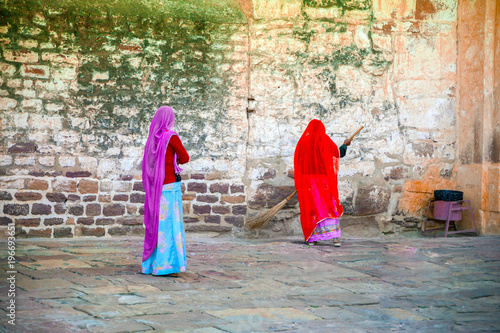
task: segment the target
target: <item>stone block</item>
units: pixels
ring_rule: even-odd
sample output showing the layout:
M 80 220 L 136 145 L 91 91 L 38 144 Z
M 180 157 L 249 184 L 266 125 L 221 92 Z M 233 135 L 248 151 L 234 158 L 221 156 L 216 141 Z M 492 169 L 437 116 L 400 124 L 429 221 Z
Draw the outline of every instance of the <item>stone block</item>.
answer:
M 253 198 L 249 201 L 248 206 L 253 209 L 269 208 L 274 206 L 283 200 L 295 190 L 294 186 L 274 186 L 266 184 L 259 185 Z M 297 196 L 293 196 L 289 202 L 284 207 L 294 207 L 297 203 Z M 242 203 L 245 201 L 243 196 L 243 200 L 240 202 L 234 202 L 237 203 Z M 220 201 L 223 201 L 222 197 Z
M 236 205 L 232 207 L 232 214 L 235 215 L 246 215 L 247 213 L 247 206 L 245 205 Z
M 229 206 L 225 206 L 217 205 L 216 206 L 212 206 L 212 212 L 218 214 L 229 214 L 230 212 L 231 211 Z
M 97 195 L 86 195 L 83 197 L 83 201 L 86 202 L 93 202 L 97 200 Z
M 28 231 L 27 236 L 29 238 L 51 238 L 52 236 L 52 228 L 46 228 L 42 229 L 32 229 Z
M 11 201 L 13 198 L 10 192 L 4 191 L 0 191 L 0 201 Z
M 60 228 L 54 228 L 54 238 L 69 238 L 73 237 L 73 232 L 71 227 L 62 227 Z
M 81 205 L 74 205 L 69 207 L 68 214 L 76 216 L 80 216 L 83 215 L 84 211 L 84 207 Z
M 189 178 L 192 179 L 198 180 L 202 180 L 205 179 L 205 175 L 203 174 L 191 174 Z
M 245 196 L 243 195 L 235 195 L 237 196 L 229 195 L 222 195 L 220 200 L 222 204 L 223 203 L 227 203 L 236 204 L 245 202 Z
M 55 156 L 40 156 L 38 159 L 38 163 L 43 166 L 47 166 L 51 167 L 55 165 Z
M 274 1 L 258 0 L 253 0 L 254 15 L 255 19 L 265 19 L 269 20 L 285 18 L 288 19 L 292 19 L 301 15 L 302 1 L 298 0 L 280 0 Z
M 190 182 L 187 186 L 187 191 L 190 191 L 198 193 L 206 193 L 207 191 L 207 185 L 206 183 L 202 183 Z
M 127 218 L 118 218 L 117 221 L 118 224 L 127 225 L 143 225 L 144 223 L 144 218 L 142 217 L 129 217 Z
M 59 215 L 65 214 L 67 210 L 67 206 L 64 204 L 56 204 L 54 207 L 54 212 Z
M 80 230 L 82 236 L 88 236 L 101 237 L 105 235 L 105 229 L 102 227 L 90 227 L 82 226 Z
M 133 203 L 144 203 L 145 201 L 145 194 L 143 193 L 132 193 L 130 196 L 130 202 Z
M 86 217 L 84 218 L 78 218 L 76 222 L 77 224 L 82 225 L 93 225 L 94 223 L 94 219 L 92 218 Z
M 0 110 L 4 110 L 6 111 L 14 109 L 17 105 L 18 104 L 16 100 L 9 98 L 4 97 L 0 97 Z
M 3 51 L 4 59 L 7 61 L 11 62 L 30 63 L 36 63 L 39 61 L 39 57 L 37 52 L 32 51 L 28 50 L 14 50 L 4 49 Z
M 41 219 L 39 218 L 24 218 L 22 219 L 16 219 L 15 222 L 16 226 L 33 227 L 39 227 L 41 222 Z
M 132 189 L 132 183 L 128 181 L 119 181 L 113 183 L 113 190 L 116 192 L 130 192 Z
M 110 203 L 111 201 L 111 195 L 98 195 L 100 196 L 98 198 L 99 202 L 106 203 Z
M 6 166 L 12 164 L 13 158 L 11 156 L 5 155 L 0 155 L 0 166 Z
M 237 193 L 244 193 L 245 187 L 244 185 L 234 184 L 233 183 L 230 187 L 231 192 L 232 194 Z
M 73 202 L 79 202 L 81 199 L 81 197 L 75 194 L 70 194 L 67 196 L 67 200 Z
M 76 66 L 80 65 L 79 64 L 78 56 L 75 54 L 70 54 L 52 53 L 46 52 L 42 54 L 42 60 L 47 61 L 50 63 L 65 63 L 70 64 Z
M 99 182 L 97 181 L 81 179 L 78 185 L 78 189 L 81 194 L 94 194 L 98 193 L 99 187 Z
M 56 178 L 56 179 L 52 181 L 52 187 L 54 191 L 63 192 L 76 192 L 77 188 L 77 182 L 73 180 L 65 178 Z
M 31 214 L 34 215 L 50 215 L 52 212 L 52 207 L 49 205 L 39 203 L 35 203 L 32 205 Z
M 36 152 L 38 147 L 35 143 L 29 142 L 27 143 L 17 143 L 8 148 L 8 152 L 12 154 L 32 154 Z
M 131 232 L 132 228 L 133 227 L 127 226 L 117 226 L 115 227 L 110 227 L 108 230 L 109 235 L 114 236 L 122 236 L 127 235 Z
M 129 200 L 129 196 L 126 194 L 116 194 L 118 195 L 114 195 L 112 200 L 115 201 L 127 201 Z
M 41 65 L 34 65 L 24 64 L 21 68 L 21 75 L 25 77 L 30 77 L 35 78 L 46 79 L 50 78 L 50 68 L 49 66 Z
M 86 171 L 77 171 L 73 172 L 69 171 L 67 172 L 66 173 L 66 177 L 71 178 L 86 178 L 91 176 L 92 175 L 90 172 Z
M 216 224 L 220 224 L 221 220 L 221 216 L 219 215 L 210 215 L 205 217 L 205 223 Z
M 31 166 L 35 165 L 36 161 L 35 157 L 33 156 L 29 156 L 25 157 L 21 156 L 16 156 L 15 159 L 14 164 L 16 165 L 27 166 Z
M 225 184 L 218 183 L 214 184 L 211 184 L 210 187 L 210 191 L 211 193 L 215 193 L 228 194 L 229 188 L 229 184 Z
M 99 218 L 97 219 L 96 220 L 96 225 L 110 225 L 115 224 L 115 219 L 111 218 Z
M 193 213 L 196 214 L 210 214 L 211 212 L 211 206 L 207 205 L 193 205 Z
M 353 207 L 355 215 L 366 215 L 382 213 L 387 211 L 389 205 L 391 193 L 390 189 L 378 186 L 370 186 L 372 187 L 358 189 L 357 195 L 355 201 L 354 207 Z
M 1 62 L 0 63 L 0 72 L 2 75 L 2 77 L 15 75 L 16 71 L 16 67 L 14 65 Z M 11 83 L 8 83 L 8 87 L 15 88 L 21 87 L 20 86 L 20 81 L 21 80 L 18 79 L 9 81 Z M 19 84 L 16 83 L 19 82 Z
M 43 197 L 42 196 L 40 193 L 36 192 L 19 192 L 15 193 L 15 198 L 19 201 L 34 201 L 39 200 Z
M 106 216 L 120 216 L 125 214 L 125 206 L 122 204 L 112 204 L 110 205 L 105 205 L 103 209 L 103 215 Z
M 96 203 L 94 204 L 88 204 L 86 207 L 85 212 L 87 216 L 97 216 L 101 215 L 101 205 Z
M 138 209 L 137 205 L 127 204 L 126 206 L 127 214 L 131 215 L 135 215 L 138 211 Z
M 43 191 L 47 190 L 49 185 L 47 181 L 43 180 L 35 179 L 29 179 L 27 182 L 26 189 Z
M 224 216 L 224 221 L 229 224 L 239 227 L 243 226 L 244 222 L 244 217 L 240 216 L 226 216 L 225 218 Z
M 64 222 L 63 218 L 48 218 L 44 219 L 44 225 L 48 226 L 57 225 L 63 224 Z
M 197 201 L 199 202 L 214 203 L 218 201 L 219 199 L 217 196 L 213 195 L 198 195 L 196 198 Z
M 13 220 L 5 216 L 0 216 L 0 226 L 6 226 L 12 223 L 13 221 Z

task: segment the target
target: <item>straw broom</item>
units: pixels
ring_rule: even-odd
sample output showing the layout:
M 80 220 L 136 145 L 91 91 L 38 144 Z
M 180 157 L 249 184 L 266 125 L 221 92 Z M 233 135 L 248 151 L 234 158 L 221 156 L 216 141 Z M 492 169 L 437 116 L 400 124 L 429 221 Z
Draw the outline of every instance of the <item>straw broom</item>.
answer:
M 270 221 L 286 204 L 296 193 L 298 191 L 294 190 L 289 196 L 267 211 L 245 221 L 244 225 L 246 225 L 248 229 L 253 230 L 257 229 L 261 229 L 270 222 Z M 365 126 L 361 126 L 349 139 L 350 142 Z

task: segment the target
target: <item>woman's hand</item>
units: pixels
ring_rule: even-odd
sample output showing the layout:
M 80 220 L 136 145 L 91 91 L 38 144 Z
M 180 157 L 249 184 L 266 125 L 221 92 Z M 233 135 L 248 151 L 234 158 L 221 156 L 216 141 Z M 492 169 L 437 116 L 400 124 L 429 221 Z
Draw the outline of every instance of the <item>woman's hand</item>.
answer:
M 351 144 L 351 140 L 347 139 L 345 139 L 344 143 L 347 147 L 348 146 Z

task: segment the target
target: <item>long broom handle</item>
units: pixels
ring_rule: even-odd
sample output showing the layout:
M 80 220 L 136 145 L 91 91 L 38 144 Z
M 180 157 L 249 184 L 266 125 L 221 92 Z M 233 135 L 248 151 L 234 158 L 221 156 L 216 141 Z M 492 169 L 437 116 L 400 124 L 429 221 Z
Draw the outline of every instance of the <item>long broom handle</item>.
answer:
M 364 127 L 365 126 L 362 126 L 347 140 L 351 141 Z
M 286 201 L 288 201 L 296 194 L 297 190 L 294 190 L 293 193 L 290 194 L 286 199 Z

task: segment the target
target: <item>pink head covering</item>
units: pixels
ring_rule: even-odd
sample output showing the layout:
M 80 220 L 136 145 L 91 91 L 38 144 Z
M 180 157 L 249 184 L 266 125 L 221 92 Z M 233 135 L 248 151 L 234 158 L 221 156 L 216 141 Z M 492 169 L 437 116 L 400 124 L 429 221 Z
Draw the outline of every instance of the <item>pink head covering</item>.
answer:
M 144 214 L 145 236 L 143 259 L 144 262 L 153 252 L 157 244 L 159 216 L 159 206 L 163 184 L 165 177 L 165 155 L 169 140 L 174 135 L 178 134 L 172 130 L 175 123 L 175 115 L 173 109 L 168 106 L 162 106 L 156 112 L 151 123 L 148 138 L 145 147 L 144 155 L 142 163 L 142 179 L 145 192 L 145 209 Z M 174 165 L 176 173 L 182 171 L 176 164 L 177 156 L 174 154 Z

